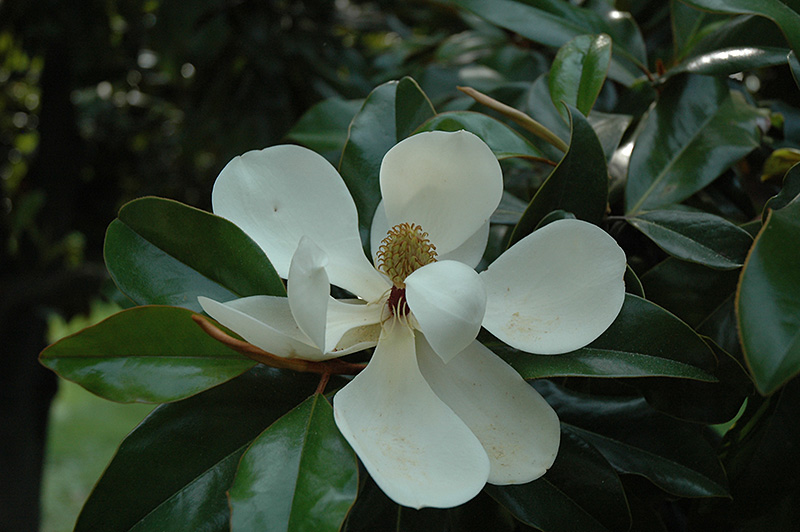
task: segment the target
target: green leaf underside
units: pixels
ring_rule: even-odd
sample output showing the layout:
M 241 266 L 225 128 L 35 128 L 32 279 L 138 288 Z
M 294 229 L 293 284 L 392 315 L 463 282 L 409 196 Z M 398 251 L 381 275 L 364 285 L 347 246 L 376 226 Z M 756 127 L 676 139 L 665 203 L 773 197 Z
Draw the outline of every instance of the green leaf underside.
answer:
M 757 111 L 742 101 L 739 95 L 732 96 L 724 81 L 709 77 L 688 75 L 674 78 L 665 87 L 657 103 L 648 116 L 631 155 L 625 192 L 626 213 L 633 214 L 681 202 L 713 181 L 732 164 L 758 146 L 760 139 L 755 120 L 759 115 Z
M 737 316 L 742 344 L 746 360 L 758 388 L 764 394 L 772 393 L 800 371 L 800 245 L 800 200 L 796 199 L 783 208 L 769 212 L 765 223 L 757 237 L 743 269 L 736 297 Z
M 544 183 L 540 186 L 514 230 L 509 241 L 509 247 L 532 232 L 542 219 L 554 210 L 562 210 L 574 214 L 576 218 L 594 223 L 601 221 L 606 209 L 608 190 L 608 176 L 603 149 L 594 131 L 585 118 L 574 107 L 568 107 L 572 131 L 569 149 Z
M 145 306 L 122 311 L 96 325 L 56 342 L 43 351 L 40 357 L 41 363 L 66 379 L 77 383 L 91 392 L 112 401 L 158 403 L 179 400 L 227 381 L 253 367 L 256 363 L 207 336 L 193 320 L 191 311 L 175 307 Z
M 101 530 L 126 530 L 170 532 L 183 532 L 187 530 L 228 531 L 230 515 L 226 493 L 232 482 L 241 456 L 249 444 L 269 425 L 313 392 L 318 380 L 316 376 L 304 375 L 259 366 L 232 381 L 182 401 L 159 406 L 124 440 L 85 504 L 76 524 L 75 532 L 95 532 Z
M 561 423 L 597 449 L 619 473 L 643 476 L 668 493 L 686 497 L 728 497 L 725 474 L 714 450 L 704 437 L 702 426 L 677 420 L 654 410 L 640 397 L 589 396 L 558 387 L 548 381 L 538 381 L 536 387 L 558 413 Z
M 200 312 L 201 308 L 197 300 L 198 295 L 224 301 L 251 295 L 286 295 L 283 283 L 261 248 L 236 226 L 227 220 L 174 201 L 160 198 L 146 197 L 128 203 L 120 210 L 119 218 L 111 223 L 106 234 L 104 254 L 109 272 L 120 290 L 138 304 L 174 305 Z
M 722 218 L 711 214 L 682 211 L 653 211 L 627 218 L 628 222 L 658 245 L 664 251 L 677 258 L 715 268 L 724 269 L 735 269 L 743 264 L 752 240 L 748 233 Z
M 358 469 L 355 455 L 335 426 L 332 407 L 322 395 L 316 394 L 277 421 L 258 437 L 243 456 L 230 493 L 232 511 L 231 530 L 244 532 L 253 530 L 298 531 L 312 530 L 322 532 L 339 530 L 356 497 Z
M 563 424 L 559 454 L 554 464 L 543 477 L 527 484 L 501 486 L 487 485 L 485 491 L 506 508 L 518 519 L 524 523 L 539 529 L 557 532 L 584 531 L 605 532 L 615 530 L 626 530 L 630 525 L 630 517 L 626 497 L 618 476 L 600 452 L 585 442 L 580 434 Z
M 486 142 L 497 158 L 502 159 L 514 157 L 544 158 L 542 152 L 518 133 L 501 122 L 489 116 L 471 111 L 452 111 L 439 114 L 431 118 L 421 125 L 417 132 L 426 131 L 453 131 L 466 130 L 473 133 Z

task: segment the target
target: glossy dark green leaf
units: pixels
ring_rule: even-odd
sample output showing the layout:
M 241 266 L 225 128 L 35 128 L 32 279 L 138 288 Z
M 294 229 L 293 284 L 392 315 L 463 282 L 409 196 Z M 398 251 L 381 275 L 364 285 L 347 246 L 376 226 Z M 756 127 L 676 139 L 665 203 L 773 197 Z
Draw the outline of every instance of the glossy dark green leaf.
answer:
M 301 375 L 259 366 L 241 377 L 183 401 L 159 406 L 124 440 L 84 506 L 75 528 L 75 532 L 120 531 L 153 532 L 183 532 L 190 530 L 221 532 L 230 530 L 228 502 L 226 492 L 230 487 L 241 456 L 249 444 L 271 423 L 312 393 L 318 380 L 317 376 Z
M 499 205 L 492 215 L 491 220 L 491 224 L 516 225 L 527 207 L 527 203 L 510 194 L 509 192 L 504 191 Z
M 758 146 L 760 138 L 756 124 L 759 112 L 745 103 L 740 95 L 731 93 L 724 82 L 715 78 L 689 75 L 673 78 L 664 88 L 654 108 L 650 111 L 631 155 L 625 194 L 626 213 L 633 214 L 681 202 L 710 183 L 732 164 Z
M 222 218 L 171 200 L 148 197 L 135 200 L 122 207 L 116 220 L 111 223 L 107 231 L 104 249 L 105 261 L 111 276 L 121 291 L 138 304 L 172 305 L 187 308 L 198 312 L 202 310 L 197 300 L 198 295 L 222 301 L 253 295 L 286 295 L 282 282 L 261 248 L 234 224 Z
M 788 171 L 784 177 L 782 187 L 780 192 L 766 203 L 764 215 L 765 220 L 770 209 L 775 210 L 783 208 L 800 195 L 800 164 L 796 164 Z
M 697 326 L 704 320 L 727 298 L 734 292 L 740 272 L 733 270 L 716 270 L 695 263 L 691 263 L 672 258 L 668 258 L 646 272 L 640 278 L 648 299 L 671 312 L 691 326 Z
M 606 160 L 609 161 L 618 147 L 625 132 L 632 121 L 632 117 L 628 115 L 624 115 L 608 113 L 604 113 L 594 110 L 587 118 L 599 139 L 606 157 Z
M 800 371 L 800 245 L 800 201 L 795 200 L 779 210 L 770 211 L 743 268 L 737 293 L 738 320 L 743 348 L 747 362 L 759 390 L 765 394 L 772 393 Z
M 231 532 L 246 532 L 257 530 L 296 532 L 304 531 L 337 532 L 356 497 L 358 481 L 358 465 L 355 454 L 341 435 L 334 422 L 332 407 L 323 395 L 315 394 L 274 423 L 253 442 L 241 459 L 234 482 L 229 493 L 232 512 Z
M 492 23 L 515 32 L 535 42 L 554 47 L 560 47 L 578 35 L 607 33 L 615 40 L 614 55 L 609 73 L 609 77 L 629 86 L 639 75 L 636 64 L 644 63 L 643 48 L 638 30 L 632 30 L 632 21 L 624 25 L 612 24 L 605 18 L 590 10 L 577 7 L 570 3 L 553 0 L 529 0 L 525 1 L 505 0 L 496 0 L 489 2 L 478 0 L 450 0 L 450 3 L 470 11 Z
M 632 294 L 645 299 L 645 293 L 640 280 L 632 268 L 627 264 L 624 276 L 624 280 L 626 293 Z
M 753 392 L 752 382 L 741 364 L 731 356 L 709 340 L 709 346 L 714 350 L 717 360 L 717 366 L 714 371 L 717 382 L 707 382 L 659 378 L 638 380 L 635 384 L 641 391 L 649 404 L 658 410 L 676 418 L 703 424 L 719 424 L 731 421 L 740 410 L 745 398 Z
M 795 452 L 796 442 L 800 440 L 800 425 L 797 421 L 800 417 L 800 380 L 796 379 L 768 398 L 751 398 L 742 416 L 726 434 L 723 443 L 724 456 L 723 461 L 730 478 L 733 501 L 725 510 L 736 522 L 742 522 L 742 518 L 781 514 L 791 516 L 797 508 L 796 502 L 800 492 L 800 485 L 797 480 L 800 475 L 800 454 Z M 761 530 L 791 530 L 795 526 L 795 521 L 786 526 L 766 527 Z M 781 511 L 780 507 L 786 501 L 791 512 Z M 787 520 L 778 518 L 778 522 Z
M 692 57 L 668 71 L 667 76 L 687 72 L 696 74 L 725 76 L 744 71 L 749 71 L 772 66 L 786 64 L 788 50 L 784 48 L 766 47 L 753 47 L 734 47 L 717 50 Z
M 704 436 L 702 426 L 679 421 L 656 411 L 641 397 L 590 396 L 560 388 L 547 381 L 538 381 L 536 387 L 556 411 L 563 425 L 597 449 L 619 473 L 642 476 L 669 493 L 685 497 L 724 497 L 728 495 L 727 479 L 715 452 Z
M 657 210 L 628 217 L 626 221 L 648 237 L 667 253 L 679 259 L 719 269 L 735 269 L 741 266 L 753 241 L 749 234 L 735 225 L 720 217 L 708 213 L 672 210 Z
M 58 341 L 44 350 L 40 356 L 41 363 L 66 379 L 77 383 L 93 393 L 107 399 L 123 403 L 132 402 L 158 403 L 179 400 L 227 381 L 253 367 L 256 363 L 205 334 L 193 320 L 191 311 L 174 307 L 147 306 L 131 308 L 116 314 L 98 324 Z
M 576 219 L 575 215 L 570 212 L 558 209 L 551 212 L 546 215 L 540 220 L 535 229 L 536 230 L 555 221 L 565 219 Z
M 535 355 L 512 350 L 493 344 L 488 345 L 494 350 L 526 379 L 572 376 L 603 377 L 671 377 L 704 381 L 716 381 L 711 373 L 717 365 L 712 351 L 693 330 L 670 313 L 650 302 L 634 295 L 626 294 L 625 303 L 615 322 L 596 340 L 585 347 L 569 353 L 558 355 Z
M 702 33 L 704 27 L 715 19 L 720 17 L 705 12 L 696 10 L 679 0 L 670 0 L 670 18 L 673 40 L 675 57 L 683 57 L 697 39 Z
M 342 150 L 347 139 L 348 126 L 363 104 L 363 100 L 344 100 L 337 98 L 330 98 L 311 106 L 285 136 L 286 140 L 300 144 L 328 157 L 334 164 L 338 164 Z
M 793 79 L 794 79 L 797 86 L 800 90 L 800 62 L 798 59 L 797 54 L 793 49 L 788 55 L 788 60 Z
M 790 46 L 794 49 L 796 53 L 800 53 L 800 14 L 780 0 L 682 0 L 697 8 L 717 13 L 734 14 L 750 14 L 764 17 L 776 24 L 785 37 Z
M 549 77 L 549 88 L 552 100 L 562 115 L 566 118 L 566 110 L 558 104 L 563 102 L 578 109 L 584 116 L 588 116 L 605 81 L 611 58 L 611 38 L 605 34 L 597 35 L 582 35 L 574 38 L 560 48 L 552 64 Z
M 518 519 L 531 527 L 554 532 L 627 530 L 630 525 L 630 516 L 624 491 L 617 475 L 603 456 L 599 453 L 571 428 L 562 425 L 561 443 L 556 461 L 543 477 L 527 484 L 503 486 L 486 485 L 485 491 L 511 512 Z
M 375 209 L 380 201 L 379 170 L 384 155 L 389 149 L 419 126 L 423 122 L 436 114 L 430 102 L 414 80 L 406 77 L 399 81 L 391 81 L 378 86 L 371 92 L 351 123 L 339 166 L 339 170 L 356 204 L 362 233 L 367 234 Z
M 585 118 L 576 109 L 569 107 L 572 132 L 569 149 L 557 166 L 546 180 L 539 188 L 513 232 L 508 246 L 510 246 L 532 232 L 544 216 L 555 210 L 562 210 L 573 213 L 576 218 L 598 224 L 603 218 L 607 204 L 608 188 L 608 177 L 604 152 L 594 131 Z
M 417 131 L 453 131 L 466 130 L 472 132 L 486 142 L 498 159 L 503 159 L 513 157 L 544 158 L 542 152 L 521 135 L 498 120 L 480 113 L 468 111 L 453 111 L 439 114 L 426 121 Z

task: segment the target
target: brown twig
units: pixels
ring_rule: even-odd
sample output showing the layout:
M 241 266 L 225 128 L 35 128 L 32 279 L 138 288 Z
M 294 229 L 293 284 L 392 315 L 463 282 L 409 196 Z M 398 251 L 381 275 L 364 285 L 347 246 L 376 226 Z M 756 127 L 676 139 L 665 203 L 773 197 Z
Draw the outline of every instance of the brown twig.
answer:
M 203 316 L 196 314 L 191 317 L 207 335 L 253 360 L 268 366 L 283 369 L 289 369 L 295 371 L 321 374 L 327 385 L 326 375 L 341 374 L 354 375 L 362 371 L 367 364 L 360 364 L 350 363 L 337 359 L 316 362 L 295 358 L 287 358 L 274 355 L 246 342 L 232 337 L 220 329 L 209 320 Z
M 526 114 L 470 87 L 459 87 L 457 89 L 466 94 L 478 102 L 502 114 L 532 133 L 555 147 L 561 151 L 566 153 L 569 147 L 567 144 L 546 127 Z

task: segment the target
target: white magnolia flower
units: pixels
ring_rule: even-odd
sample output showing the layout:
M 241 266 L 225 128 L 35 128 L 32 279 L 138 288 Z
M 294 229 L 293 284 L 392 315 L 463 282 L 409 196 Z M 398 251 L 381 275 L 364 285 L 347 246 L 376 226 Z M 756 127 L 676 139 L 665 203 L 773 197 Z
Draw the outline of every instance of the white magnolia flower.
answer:
M 599 336 L 615 320 L 624 299 L 625 255 L 610 236 L 592 224 L 575 220 L 554 221 L 518 242 L 479 275 L 475 270 L 487 244 L 489 221 L 502 196 L 502 173 L 493 152 L 474 134 L 463 132 L 424 132 L 400 142 L 385 155 L 380 171 L 381 202 L 372 222 L 373 264 L 362 251 L 356 207 L 341 177 L 324 158 L 305 148 L 287 145 L 249 152 L 231 161 L 219 175 L 213 190 L 213 211 L 237 224 L 264 249 L 280 276 L 288 280 L 288 297 L 255 296 L 223 303 L 201 297 L 203 310 L 249 342 L 277 356 L 324 360 L 375 346 L 369 365 L 334 396 L 334 415 L 339 428 L 382 490 L 397 503 L 412 507 L 452 507 L 472 499 L 487 482 L 495 484 L 525 483 L 542 476 L 555 460 L 560 436 L 558 417 L 545 400 L 508 365 L 475 339 L 481 326 L 512 347 L 532 353 L 553 354 L 579 349 Z M 351 292 L 356 298 L 341 301 L 330 297 L 330 283 Z

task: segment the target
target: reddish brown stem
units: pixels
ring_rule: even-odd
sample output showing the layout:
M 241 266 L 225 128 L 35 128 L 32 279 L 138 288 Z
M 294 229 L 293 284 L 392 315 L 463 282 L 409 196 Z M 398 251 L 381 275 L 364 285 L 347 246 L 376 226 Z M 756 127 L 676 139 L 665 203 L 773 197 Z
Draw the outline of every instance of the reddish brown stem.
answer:
M 191 317 L 207 335 L 251 359 L 268 366 L 283 369 L 289 369 L 295 371 L 322 374 L 324 382 L 323 389 L 331 374 L 339 374 L 354 375 L 363 370 L 366 365 L 345 362 L 337 359 L 316 362 L 295 358 L 287 358 L 274 355 L 246 342 L 232 337 L 220 329 L 209 320 L 203 316 L 196 314 Z

